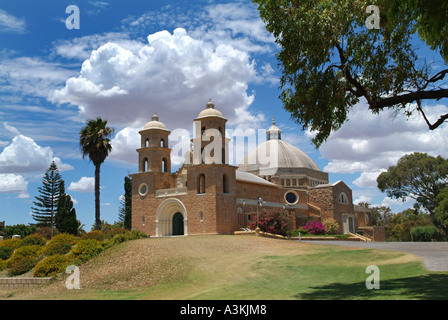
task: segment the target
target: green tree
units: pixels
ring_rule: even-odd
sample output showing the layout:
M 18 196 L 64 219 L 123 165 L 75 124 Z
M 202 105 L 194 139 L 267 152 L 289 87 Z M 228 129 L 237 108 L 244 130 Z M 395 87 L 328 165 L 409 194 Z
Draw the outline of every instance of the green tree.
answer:
M 435 216 L 438 221 L 446 228 L 448 228 L 448 186 L 440 191 L 436 199 L 437 203 L 438 203 L 434 211 Z
M 93 120 L 89 120 L 80 132 L 80 146 L 83 158 L 88 157 L 95 167 L 95 225 L 97 230 L 99 230 L 101 225 L 100 214 L 100 167 L 112 150 L 110 138 L 115 129 L 107 127 L 107 120 L 103 120 L 99 117 Z
M 32 216 L 39 226 L 42 226 L 54 228 L 54 216 L 56 211 L 58 199 L 61 193 L 61 187 L 62 178 L 60 174 L 54 161 L 53 161 L 50 166 L 47 170 L 44 176 L 43 183 L 42 187 L 38 188 L 40 195 L 35 197 L 36 201 L 33 201 L 34 207 L 32 207 Z
M 57 205 L 57 210 L 55 216 L 55 225 L 58 230 L 63 233 L 67 233 L 77 235 L 79 226 L 80 226 L 80 222 L 76 218 L 76 210 L 73 206 L 73 202 L 71 196 L 65 193 L 65 188 L 63 180 L 61 183 L 61 193 L 58 200 Z
M 412 229 L 419 226 L 427 226 L 431 225 L 431 219 L 428 214 L 423 213 L 417 209 L 411 209 L 407 209 L 399 213 L 391 215 L 391 217 L 385 229 L 387 241 L 412 241 L 411 232 Z
M 119 211 L 119 222 L 123 223 L 124 228 L 130 230 L 132 226 L 132 178 L 128 177 L 124 177 L 124 188 L 125 192 L 124 196 L 121 201 Z
M 416 153 L 406 155 L 400 158 L 396 166 L 391 166 L 387 171 L 380 174 L 377 179 L 378 188 L 392 198 L 405 200 L 407 196 L 415 200 L 417 206 L 421 206 L 430 214 L 435 226 L 447 233 L 448 229 L 438 218 L 434 213 L 435 208 L 438 206 L 437 197 L 443 188 L 448 187 L 448 160 L 440 156 L 434 157 L 430 156 L 425 153 Z
M 417 54 L 417 47 L 413 40 L 418 36 L 427 42 L 432 48 L 440 50 L 442 67 L 448 61 L 447 32 L 448 3 L 444 0 L 423 1 L 419 0 L 300 0 L 293 1 L 278 0 L 252 0 L 258 5 L 258 9 L 268 31 L 272 33 L 281 48 L 277 56 L 282 75 L 280 85 L 282 91 L 280 97 L 285 108 L 299 125 L 316 133 L 313 143 L 318 147 L 328 138 L 332 131 L 339 129 L 343 123 L 347 121 L 350 109 L 362 99 L 367 102 L 369 109 L 375 115 L 387 108 L 410 116 L 419 113 L 424 117 L 429 129 L 434 130 L 448 119 L 448 114 L 443 114 L 432 124 L 428 119 L 421 102 L 448 98 L 448 89 L 443 85 L 448 71 L 445 67 L 436 69 Z M 369 28 L 366 22 L 374 13 L 365 12 L 369 5 L 376 5 L 379 10 L 379 29 Z

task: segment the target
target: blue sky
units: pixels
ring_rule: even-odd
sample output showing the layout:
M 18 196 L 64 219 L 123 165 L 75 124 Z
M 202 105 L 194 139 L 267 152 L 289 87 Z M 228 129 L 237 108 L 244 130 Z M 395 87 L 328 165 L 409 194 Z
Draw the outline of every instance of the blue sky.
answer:
M 389 199 L 376 188 L 375 180 L 379 173 L 395 163 L 402 155 L 416 151 L 448 156 L 446 142 L 447 125 L 430 133 L 421 118 L 408 119 L 388 112 L 373 116 L 362 101 L 351 113 L 349 121 L 317 150 L 310 143 L 311 133 L 302 131 L 282 108 L 279 98 L 279 73 L 275 56 L 278 49 L 273 38 L 265 29 L 252 1 L 47 1 L 3 0 L 0 5 L 0 219 L 8 224 L 32 223 L 31 207 L 44 173 L 52 160 L 56 161 L 70 195 L 74 198 L 78 218 L 89 231 L 94 221 L 93 165 L 81 157 L 78 144 L 78 133 L 87 119 L 100 116 L 116 129 L 112 142 L 113 151 L 101 168 L 101 218 L 109 222 L 116 222 L 125 175 L 137 172 L 138 132 L 155 112 L 171 131 L 191 133 L 193 120 L 211 98 L 217 108 L 229 119 L 228 128 L 255 131 L 269 128 L 273 114 L 278 125 L 283 131 L 282 138 L 305 151 L 322 169 L 330 173 L 330 182 L 342 180 L 352 189 L 355 201 L 367 201 L 375 205 L 389 205 L 397 212 L 411 206 L 410 202 L 400 203 Z M 80 29 L 67 29 L 65 22 L 69 15 L 65 12 L 68 5 L 78 5 L 80 16 Z M 435 117 L 447 108 L 442 102 L 427 109 L 430 117 Z M 237 162 L 243 155 L 237 151 L 233 159 Z

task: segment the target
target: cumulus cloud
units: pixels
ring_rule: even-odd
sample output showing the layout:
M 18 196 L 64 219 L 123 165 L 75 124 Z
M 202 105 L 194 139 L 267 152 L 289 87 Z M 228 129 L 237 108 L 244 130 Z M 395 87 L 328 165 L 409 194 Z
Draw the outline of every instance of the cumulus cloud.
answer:
M 41 147 L 32 139 L 23 135 L 17 135 L 8 146 L 6 146 L 0 154 L 0 173 L 23 173 L 42 172 L 46 171 L 53 160 L 54 160 L 60 171 L 71 170 L 74 168 L 67 164 L 62 163 L 61 159 L 54 156 L 52 149 L 49 147 Z
M 94 192 L 94 187 L 95 179 L 92 177 L 82 177 L 79 181 L 75 182 L 71 182 L 71 183 L 67 189 L 70 191 L 76 192 L 87 193 Z
M 28 183 L 23 176 L 9 173 L 7 174 L 2 174 L 4 173 L 0 174 L 0 193 L 19 193 L 21 198 L 25 198 L 25 195 L 27 195 L 27 187 Z
M 448 135 L 448 126 L 444 125 L 433 131 L 429 130 L 423 118 L 416 115 L 413 119 L 409 119 L 401 114 L 396 114 L 390 110 L 383 111 L 376 115 L 369 112 L 366 102 L 361 102 L 350 111 L 348 122 L 343 125 L 341 129 L 331 134 L 328 140 L 321 146 L 320 151 L 323 157 L 329 160 L 328 165 L 323 170 L 332 173 L 360 173 L 359 177 L 352 182 L 358 187 L 377 188 L 376 179 L 379 174 L 398 161 L 403 155 L 415 152 L 424 152 L 433 155 L 448 156 L 448 147 L 445 140 Z M 448 107 L 443 105 L 426 106 L 428 117 L 435 119 L 439 114 L 448 112 Z M 307 136 L 313 136 L 308 130 Z
M 185 126 L 185 119 L 194 119 L 201 110 L 205 108 L 208 98 L 212 98 L 218 108 L 231 120 L 237 117 L 235 109 L 247 110 L 254 98 L 247 94 L 248 82 L 255 79 L 256 75 L 253 62 L 249 58 L 248 54 L 227 45 L 212 46 L 202 41 L 191 38 L 184 29 L 177 28 L 171 35 L 167 30 L 148 35 L 148 43 L 137 51 L 128 50 L 115 43 L 108 43 L 93 51 L 89 59 L 84 62 L 79 76 L 70 78 L 63 88 L 53 91 L 49 98 L 54 103 L 68 103 L 79 106 L 80 115 L 85 118 L 91 118 L 100 114 L 114 125 L 126 127 L 138 121 L 143 123 L 149 120 L 155 110 L 170 129 Z

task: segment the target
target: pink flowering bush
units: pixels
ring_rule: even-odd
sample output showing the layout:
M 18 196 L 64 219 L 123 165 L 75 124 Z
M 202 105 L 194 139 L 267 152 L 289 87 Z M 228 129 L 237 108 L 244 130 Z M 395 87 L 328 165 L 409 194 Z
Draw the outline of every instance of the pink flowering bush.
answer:
M 286 236 L 288 232 L 292 230 L 292 220 L 290 216 L 283 212 L 277 211 L 270 211 L 264 210 L 259 213 L 259 227 L 261 231 Z M 257 225 L 256 218 L 255 221 L 252 221 L 249 227 L 252 229 L 255 229 Z
M 310 220 L 303 228 L 304 230 L 308 230 L 312 235 L 321 235 L 325 234 L 326 231 L 324 226 L 320 221 L 316 220 Z

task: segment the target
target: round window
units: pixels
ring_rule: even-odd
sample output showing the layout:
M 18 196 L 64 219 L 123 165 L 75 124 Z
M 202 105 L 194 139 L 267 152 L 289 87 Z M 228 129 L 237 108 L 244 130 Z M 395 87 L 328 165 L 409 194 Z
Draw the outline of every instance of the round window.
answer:
M 293 205 L 297 203 L 299 198 L 298 195 L 295 191 L 288 191 L 285 195 L 285 201 L 289 204 Z
M 148 187 L 146 183 L 142 183 L 141 185 L 140 183 L 139 189 L 139 193 L 141 196 L 145 196 L 146 195 L 148 191 Z

